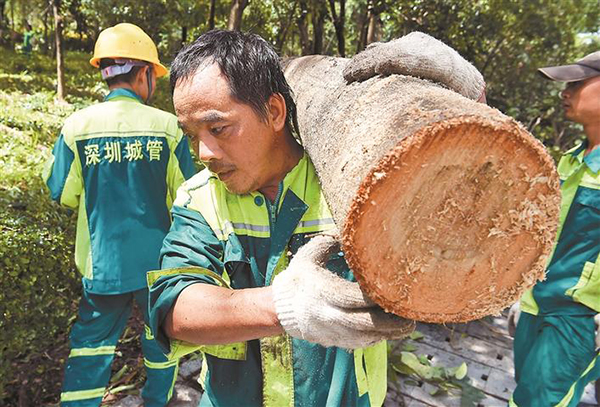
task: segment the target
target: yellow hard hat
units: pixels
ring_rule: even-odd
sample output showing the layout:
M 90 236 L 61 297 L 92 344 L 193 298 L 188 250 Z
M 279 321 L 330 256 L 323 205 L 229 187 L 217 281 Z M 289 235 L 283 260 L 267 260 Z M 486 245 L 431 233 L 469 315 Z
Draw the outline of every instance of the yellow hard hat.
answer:
M 120 23 L 101 32 L 95 45 L 94 55 L 90 60 L 90 65 L 99 68 L 101 58 L 124 58 L 140 60 L 153 63 L 157 77 L 165 76 L 169 71 L 160 63 L 156 46 L 150 37 L 140 28 L 135 25 L 128 23 Z

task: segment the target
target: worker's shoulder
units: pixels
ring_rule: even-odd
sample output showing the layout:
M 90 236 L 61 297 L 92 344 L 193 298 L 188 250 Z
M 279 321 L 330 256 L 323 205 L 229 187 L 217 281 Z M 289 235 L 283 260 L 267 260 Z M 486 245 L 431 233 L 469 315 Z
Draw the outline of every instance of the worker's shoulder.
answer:
M 150 106 L 142 104 L 135 104 L 139 109 L 144 110 L 155 117 L 160 120 L 177 123 L 177 117 L 173 114 L 169 112 Z
M 179 128 L 176 116 L 170 113 L 144 104 L 127 101 L 109 101 L 92 105 L 77 111 L 72 114 L 65 120 L 62 131 L 63 135 L 67 138 L 79 137 L 95 133 L 102 133 L 106 131 L 119 132 L 125 129 L 155 132 L 176 140 L 182 139 L 183 133 Z
M 184 182 L 180 187 L 177 193 L 177 197 L 174 204 L 180 206 L 187 207 L 191 201 L 198 200 L 207 201 L 211 201 L 216 192 L 223 187 L 217 177 L 207 169 L 205 168 Z

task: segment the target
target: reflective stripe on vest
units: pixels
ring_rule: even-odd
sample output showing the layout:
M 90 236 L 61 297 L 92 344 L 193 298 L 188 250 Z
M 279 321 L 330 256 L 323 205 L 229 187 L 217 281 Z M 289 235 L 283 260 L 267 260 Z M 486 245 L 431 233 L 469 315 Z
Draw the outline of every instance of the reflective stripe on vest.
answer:
M 263 407 L 294 406 L 294 384 L 293 367 L 292 344 L 291 338 L 286 334 L 264 338 L 260 339 L 261 359 L 263 374 Z M 285 249 L 283 254 L 280 258 L 273 274 L 273 278 L 287 267 L 289 263 L 289 259 L 287 256 L 288 251 Z

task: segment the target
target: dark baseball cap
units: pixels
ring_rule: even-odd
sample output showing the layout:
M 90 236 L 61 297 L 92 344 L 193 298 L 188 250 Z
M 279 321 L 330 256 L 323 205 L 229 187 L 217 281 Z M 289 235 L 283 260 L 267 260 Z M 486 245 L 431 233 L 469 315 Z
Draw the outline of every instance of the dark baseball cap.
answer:
M 597 51 L 588 55 L 572 64 L 559 66 L 539 68 L 538 71 L 542 76 L 548 79 L 561 82 L 573 82 L 585 80 L 596 76 L 600 76 L 600 51 Z

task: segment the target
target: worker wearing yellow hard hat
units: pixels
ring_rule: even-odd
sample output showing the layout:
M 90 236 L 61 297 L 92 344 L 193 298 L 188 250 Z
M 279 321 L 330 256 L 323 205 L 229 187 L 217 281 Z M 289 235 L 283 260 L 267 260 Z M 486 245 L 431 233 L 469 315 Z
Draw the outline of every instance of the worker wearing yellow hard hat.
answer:
M 146 77 L 148 90 L 147 95 L 144 99 L 147 103 L 154 90 L 154 81 L 152 77 L 154 73 L 156 78 L 162 77 L 168 73 L 167 68 L 160 62 L 156 46 L 150 37 L 140 28 L 133 24 L 127 23 L 120 23 L 101 32 L 95 45 L 94 54 L 90 61 L 91 66 L 101 69 L 103 79 L 108 80 L 116 76 L 127 74 L 136 66 L 143 66 L 150 65 L 153 69 L 148 69 Z M 111 61 L 109 66 L 101 66 L 103 61 Z
M 156 46 L 150 37 L 140 28 L 133 24 L 127 23 L 120 23 L 101 32 L 95 45 L 94 55 L 90 60 L 90 65 L 99 68 L 101 58 L 121 58 L 134 59 L 149 62 L 154 66 L 157 77 L 161 77 L 167 74 L 168 70 L 160 63 Z
M 45 176 L 52 198 L 63 205 L 79 211 L 75 255 L 77 267 L 82 275 L 83 292 L 76 321 L 70 332 L 70 353 L 66 364 L 61 396 L 61 407 L 96 407 L 100 405 L 109 383 L 112 362 L 118 341 L 123 332 L 135 300 L 148 326 L 148 293 L 146 272 L 157 268 L 160 249 L 170 226 L 170 209 L 178 187 L 196 172 L 187 139 L 179 127 L 175 116 L 147 105 L 153 93 L 156 77 L 165 75 L 167 70 L 159 61 L 156 46 L 147 34 L 135 25 L 123 23 L 102 31 L 97 41 L 91 64 L 99 69 L 110 90 L 104 101 L 75 112 L 64 123 L 48 164 Z M 146 382 L 141 394 L 145 407 L 164 407 L 172 396 L 179 361 L 166 359 L 146 325 L 140 339 L 146 371 Z

